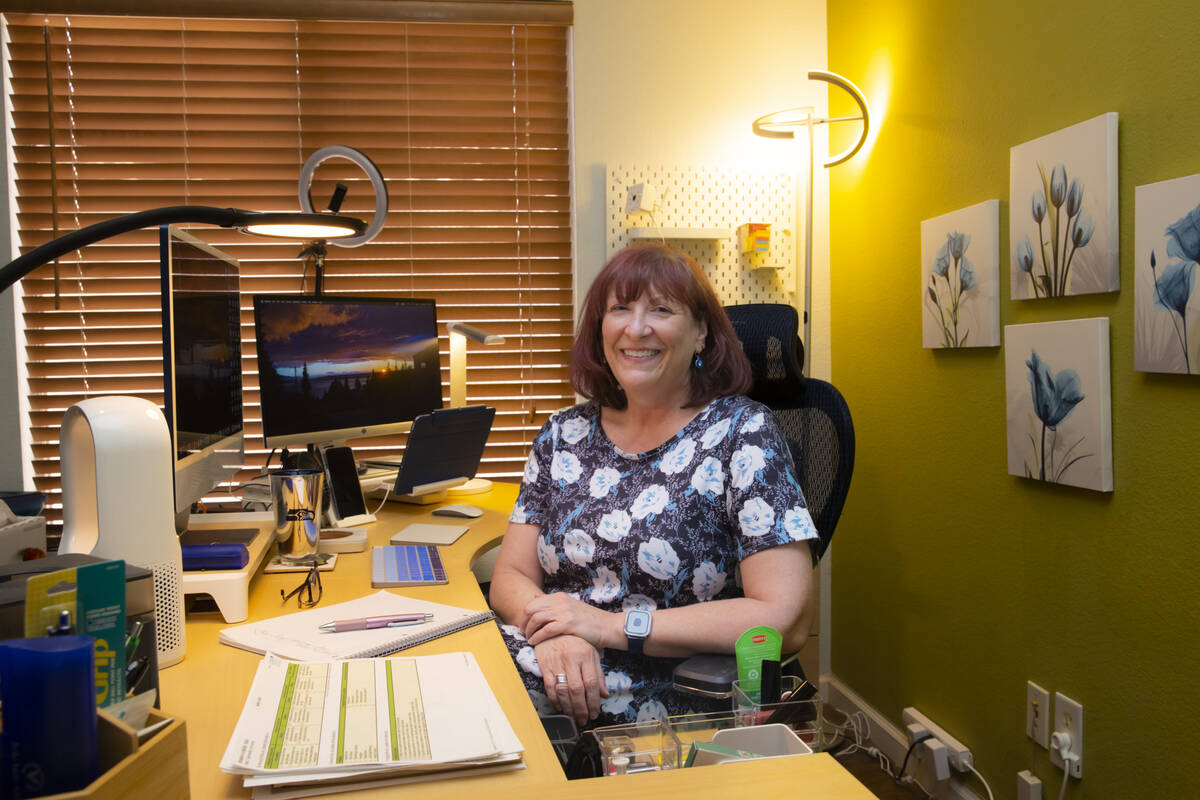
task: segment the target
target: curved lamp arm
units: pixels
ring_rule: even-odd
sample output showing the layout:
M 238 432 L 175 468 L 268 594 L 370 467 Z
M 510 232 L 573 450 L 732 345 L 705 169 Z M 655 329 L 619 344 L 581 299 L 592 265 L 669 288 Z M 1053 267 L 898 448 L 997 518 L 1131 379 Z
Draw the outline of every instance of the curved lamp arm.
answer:
M 350 217 L 320 213 L 272 212 L 256 212 L 238 209 L 206 206 L 178 205 L 132 213 L 100 222 L 63 235 L 29 251 L 0 269 L 0 291 L 4 291 L 33 270 L 65 254 L 90 244 L 138 229 L 176 223 L 201 223 L 239 229 L 254 233 L 292 238 L 312 238 L 311 226 L 319 226 L 326 230 L 321 235 L 328 238 L 361 235 L 367 226 L 361 220 Z M 300 226 L 308 226 L 308 232 L 303 232 Z
M 870 118 L 869 109 L 865 96 L 857 86 L 843 76 L 827 71 L 814 69 L 808 71 L 807 76 L 810 80 L 820 80 L 837 86 L 849 93 L 860 109 L 860 116 L 811 119 L 811 124 L 825 124 L 836 122 L 861 120 L 863 125 L 859 139 L 850 147 L 838 154 L 831 156 L 823 162 L 823 166 L 831 167 L 847 161 L 857 153 L 865 144 L 869 131 Z M 771 113 L 757 119 L 752 124 L 753 132 L 757 135 L 769 138 L 794 138 L 796 128 L 809 124 L 812 109 L 804 108 L 793 108 Z

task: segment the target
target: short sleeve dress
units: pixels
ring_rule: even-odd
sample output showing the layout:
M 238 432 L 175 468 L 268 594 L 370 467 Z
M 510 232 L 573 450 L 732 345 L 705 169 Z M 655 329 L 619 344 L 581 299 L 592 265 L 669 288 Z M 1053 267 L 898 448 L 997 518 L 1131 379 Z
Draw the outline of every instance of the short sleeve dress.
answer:
M 552 415 L 535 438 L 511 521 L 538 525 L 537 553 L 547 593 L 561 591 L 609 612 L 662 609 L 743 596 L 733 574 L 740 561 L 755 552 L 818 536 L 793 471 L 789 450 L 768 408 L 739 395 L 715 399 L 673 437 L 648 453 L 627 454 L 608 439 L 600 424 L 600 407 L 591 401 Z M 674 690 L 671 675 L 679 660 L 606 649 L 600 656 L 609 697 L 602 700 L 602 711 L 594 726 L 728 708 L 728 701 L 718 702 Z M 557 713 L 547 697 L 534 651 L 515 626 L 500 625 L 506 643 L 539 714 Z

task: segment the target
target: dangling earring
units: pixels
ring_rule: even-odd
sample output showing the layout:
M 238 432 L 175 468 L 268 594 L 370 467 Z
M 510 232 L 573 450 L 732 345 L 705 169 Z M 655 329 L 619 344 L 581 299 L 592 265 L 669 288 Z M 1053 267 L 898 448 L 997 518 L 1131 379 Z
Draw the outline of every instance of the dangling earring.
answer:
M 698 369 L 702 367 L 703 363 L 699 353 L 697 353 L 694 362 L 694 366 Z

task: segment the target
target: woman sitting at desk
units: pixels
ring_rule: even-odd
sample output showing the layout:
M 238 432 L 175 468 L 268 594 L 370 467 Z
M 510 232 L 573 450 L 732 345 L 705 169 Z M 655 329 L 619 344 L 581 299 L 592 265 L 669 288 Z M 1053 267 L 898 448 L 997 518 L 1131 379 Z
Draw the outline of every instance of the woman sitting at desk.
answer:
M 599 274 L 586 296 L 573 353 L 572 384 L 589 402 L 556 413 L 536 436 L 493 575 L 489 599 L 505 623 L 501 631 L 540 714 L 567 713 L 580 723 L 606 724 L 729 707 L 674 690 L 671 675 L 680 658 L 700 652 L 732 652 L 737 637 L 751 626 L 768 625 L 783 633 L 785 653 L 802 646 L 810 623 L 811 556 L 805 541 L 817 535 L 794 475 L 788 447 L 767 408 L 740 395 L 750 386 L 750 365 L 706 277 L 692 258 L 660 246 L 638 246 L 619 253 Z

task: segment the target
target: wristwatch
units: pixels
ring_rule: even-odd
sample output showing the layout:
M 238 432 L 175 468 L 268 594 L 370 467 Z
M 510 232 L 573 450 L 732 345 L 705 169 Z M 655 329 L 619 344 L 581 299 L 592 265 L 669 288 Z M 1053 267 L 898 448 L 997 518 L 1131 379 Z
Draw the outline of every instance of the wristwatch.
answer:
M 639 654 L 643 653 L 643 646 L 650 633 L 652 625 L 652 617 L 649 611 L 635 609 L 627 611 L 623 630 L 627 637 L 628 652 Z

